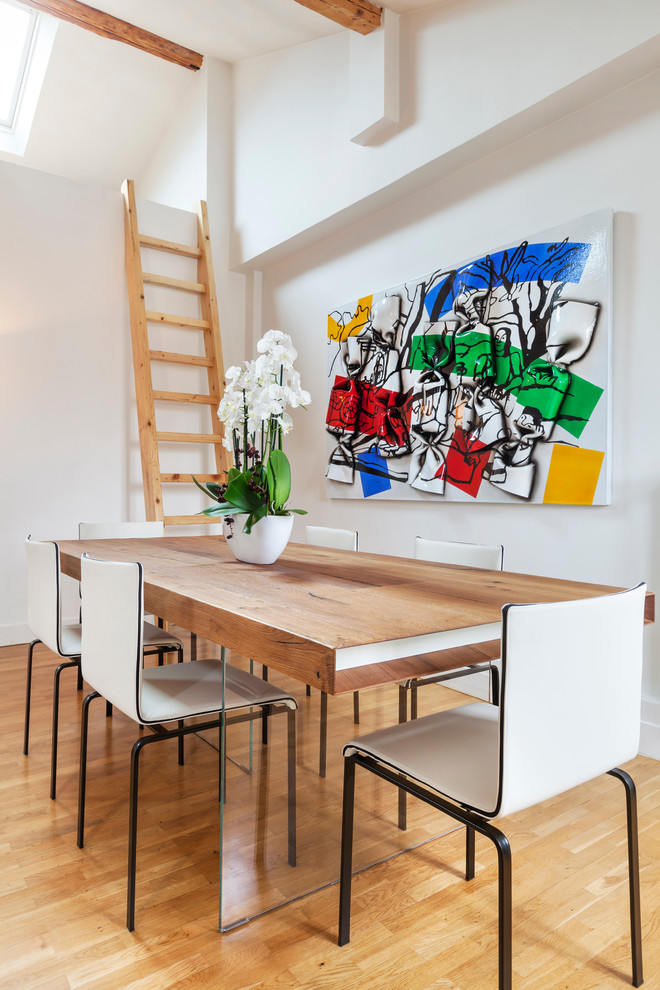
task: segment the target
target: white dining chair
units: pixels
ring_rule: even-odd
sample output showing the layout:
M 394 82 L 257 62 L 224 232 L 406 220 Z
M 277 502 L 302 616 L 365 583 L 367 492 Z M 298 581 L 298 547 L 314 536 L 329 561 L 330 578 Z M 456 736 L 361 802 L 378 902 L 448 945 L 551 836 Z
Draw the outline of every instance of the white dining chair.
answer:
M 416 536 L 415 543 L 415 559 L 438 563 L 501 571 L 503 567 L 504 549 L 502 545 L 477 544 L 466 542 L 432 540 Z M 410 719 L 416 719 L 418 710 L 418 689 L 427 685 L 437 684 L 484 673 L 489 676 L 489 700 L 497 706 L 499 698 L 499 658 L 459 669 L 410 678 L 399 684 L 399 722 L 405 722 L 408 717 L 408 695 L 410 699 Z M 401 831 L 407 828 L 407 799 L 403 790 L 398 793 L 398 824 Z M 469 682 L 458 689 L 471 695 Z
M 320 526 L 306 525 L 306 544 L 326 548 L 353 551 L 358 552 L 358 532 L 350 530 Z M 325 779 L 327 766 L 327 736 L 328 714 L 328 697 L 326 692 L 321 691 L 320 706 L 319 753 L 319 776 Z M 359 694 L 356 690 L 353 694 L 353 716 L 355 724 L 359 724 L 360 719 L 359 708 Z M 311 694 L 310 686 L 307 684 L 307 695 Z
M 499 944 L 499 990 L 512 990 L 512 907 L 511 852 L 507 837 L 491 821 L 524 810 L 607 772 L 623 782 L 626 793 L 633 985 L 639 987 L 643 983 L 636 799 L 634 781 L 619 765 L 636 757 L 639 743 L 645 584 L 630 590 L 596 598 L 550 604 L 506 605 L 502 611 L 502 687 L 499 707 L 479 702 L 422 717 L 354 739 L 345 746 L 339 930 L 339 945 L 349 942 L 355 769 L 357 765 L 392 783 L 466 826 L 466 881 L 474 878 L 475 832 L 488 837 L 496 847 L 498 860 Z
M 146 668 L 142 665 L 144 596 L 142 564 L 129 562 L 101 561 L 84 554 L 81 563 L 82 585 L 85 610 L 82 638 L 82 673 L 92 690 L 84 700 L 82 708 L 77 843 L 82 850 L 84 843 L 87 749 L 90 704 L 96 697 L 103 697 L 139 725 L 154 728 L 154 735 L 141 735 L 132 747 L 130 769 L 127 929 L 134 930 L 138 807 L 139 758 L 144 746 L 166 739 L 181 739 L 187 734 L 231 724 L 232 718 L 224 713 L 246 708 L 239 721 L 255 717 L 249 710 L 266 706 L 273 712 L 287 711 L 288 720 L 288 863 L 296 865 L 295 742 L 295 712 L 298 704 L 290 694 L 238 668 L 224 663 L 224 658 Z M 183 720 L 199 715 L 205 721 L 185 725 Z M 224 775 L 223 736 L 220 757 L 220 774 Z M 166 728 L 162 723 L 173 723 L 176 727 Z
M 34 647 L 40 642 L 62 659 L 54 670 L 51 749 L 50 798 L 56 799 L 59 717 L 60 676 L 63 669 L 74 667 L 79 671 L 78 688 L 82 690 L 82 677 L 80 673 L 81 623 L 63 623 L 62 610 L 59 546 L 54 542 L 35 541 L 29 535 L 25 542 L 27 562 L 28 590 L 28 624 L 34 638 L 28 646 L 26 694 L 23 753 L 28 756 L 31 706 L 31 694 Z M 143 637 L 145 655 L 157 655 L 160 663 L 165 653 L 176 652 L 179 660 L 183 660 L 183 646 L 177 636 L 146 622 Z

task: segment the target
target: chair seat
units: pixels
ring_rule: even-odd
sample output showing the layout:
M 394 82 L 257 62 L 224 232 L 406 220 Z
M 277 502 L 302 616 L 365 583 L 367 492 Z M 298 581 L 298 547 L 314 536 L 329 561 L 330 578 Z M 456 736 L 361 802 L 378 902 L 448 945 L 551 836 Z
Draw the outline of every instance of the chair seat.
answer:
M 73 657 L 80 656 L 82 645 L 82 625 L 75 623 L 62 625 L 60 632 L 61 655 L 67 657 Z
M 143 626 L 143 645 L 145 649 L 161 646 L 171 645 L 174 647 L 183 645 L 182 642 L 176 635 L 149 622 L 144 621 Z
M 479 702 L 450 710 L 436 713 L 365 735 L 346 744 L 342 753 L 349 755 L 357 751 L 373 758 L 436 790 L 450 799 L 491 818 L 498 800 L 499 734 L 499 709 L 490 704 Z
M 141 718 L 146 723 L 162 722 L 214 712 L 221 709 L 230 710 L 273 703 L 282 703 L 293 709 L 298 707 L 294 697 L 281 690 L 271 682 L 267 682 L 231 665 L 226 665 L 224 705 L 222 695 L 223 685 L 222 660 L 209 659 L 145 669 L 142 676 Z

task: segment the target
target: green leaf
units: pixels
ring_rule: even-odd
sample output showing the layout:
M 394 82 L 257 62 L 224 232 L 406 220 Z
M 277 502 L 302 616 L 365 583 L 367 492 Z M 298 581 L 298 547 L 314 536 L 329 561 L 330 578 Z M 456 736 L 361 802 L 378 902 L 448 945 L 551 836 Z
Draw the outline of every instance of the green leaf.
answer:
M 276 510 L 284 506 L 290 494 L 291 488 L 291 473 L 289 461 L 283 451 L 275 449 L 271 452 L 267 464 L 267 479 L 270 499 Z
M 260 507 L 249 515 L 243 528 L 243 532 L 247 534 L 251 533 L 252 528 L 259 520 L 267 515 L 267 507 L 263 502 Z
M 240 510 L 234 505 L 222 503 L 224 504 L 214 506 L 203 510 L 196 514 L 203 514 L 210 517 L 217 516 L 221 516 L 221 517 L 241 514 L 248 510 Z
M 240 473 L 228 485 L 225 495 L 226 500 L 236 506 L 239 511 L 253 512 L 263 504 L 261 499 L 258 494 L 248 487 L 248 480 L 244 474 Z
M 218 501 L 215 495 L 208 489 L 206 485 L 201 483 L 192 475 L 193 480 L 195 484 L 206 496 Z
M 227 476 L 228 483 L 232 482 L 235 478 L 242 474 L 241 470 L 237 467 L 233 467 L 229 469 Z
M 308 514 L 308 511 L 306 510 L 291 508 L 287 509 L 287 513 L 290 513 L 289 512 L 298 514 L 303 515 Z

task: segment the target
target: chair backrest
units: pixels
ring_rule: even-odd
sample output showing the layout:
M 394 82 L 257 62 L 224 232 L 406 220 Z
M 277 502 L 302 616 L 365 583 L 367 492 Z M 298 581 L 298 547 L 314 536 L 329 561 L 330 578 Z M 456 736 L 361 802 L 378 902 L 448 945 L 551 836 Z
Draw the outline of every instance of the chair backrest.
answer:
M 62 622 L 61 609 L 59 546 L 53 542 L 44 542 L 33 540 L 28 536 L 25 542 L 27 561 L 28 599 L 28 623 L 33 635 L 41 640 L 51 651 L 63 656 L 61 630 Z
M 503 570 L 504 547 L 500 545 L 486 545 L 462 542 L 429 540 L 421 537 L 416 537 L 415 544 L 415 558 L 434 562 L 459 565 L 492 570 Z
M 164 521 L 154 521 L 132 522 L 94 523 L 79 523 L 79 539 L 134 538 L 152 538 L 164 536 Z
M 336 549 L 341 549 L 354 551 L 358 551 L 358 535 L 357 531 L 335 528 L 308 525 L 306 528 L 306 540 L 307 544 Z
M 107 700 L 136 721 L 140 721 L 140 702 L 142 685 L 143 619 L 143 573 L 141 563 L 107 561 L 97 560 L 84 554 L 81 561 L 81 583 L 85 610 L 82 634 L 82 674 L 86 681 Z
M 528 807 L 593 778 L 635 757 L 639 746 L 645 584 L 608 596 L 561 603 L 505 606 L 503 610 L 502 697 L 500 709 L 500 790 L 498 814 L 506 814 Z

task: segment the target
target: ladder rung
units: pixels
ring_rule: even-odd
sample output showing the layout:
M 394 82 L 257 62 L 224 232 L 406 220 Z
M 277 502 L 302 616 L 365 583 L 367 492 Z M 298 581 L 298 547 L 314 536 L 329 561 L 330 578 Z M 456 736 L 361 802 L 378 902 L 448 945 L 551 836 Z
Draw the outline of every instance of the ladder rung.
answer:
M 151 311 L 147 311 L 145 315 L 147 320 L 151 322 L 157 322 L 165 325 L 207 330 L 210 329 L 210 321 L 197 319 L 189 317 Z
M 191 365 L 201 367 L 212 367 L 214 359 L 179 353 L 159 351 L 151 350 L 149 353 L 150 360 L 185 365 Z
M 215 519 L 215 518 L 202 515 L 184 515 L 182 516 L 164 516 L 164 523 L 166 526 L 183 525 L 189 525 L 222 524 L 222 518 Z
M 158 441 L 191 443 L 199 443 L 222 444 L 223 440 L 219 435 L 211 434 L 177 433 L 175 432 L 156 432 L 156 438 Z
M 217 396 L 212 396 L 200 394 L 184 393 L 153 390 L 153 400 L 204 404 L 213 406 L 218 404 L 220 400 Z
M 187 483 L 194 484 L 192 474 L 187 474 L 171 473 L 169 474 L 161 474 L 160 479 L 162 483 Z M 213 482 L 221 483 L 225 475 L 215 474 L 195 474 L 195 478 L 202 483 Z
M 184 280 L 158 274 L 143 272 L 143 282 L 150 284 L 169 287 L 186 291 L 202 294 L 207 291 L 207 286 L 203 283 Z
M 139 236 L 140 245 L 162 251 L 186 256 L 194 258 L 199 258 L 203 254 L 199 247 L 177 243 L 141 234 Z

